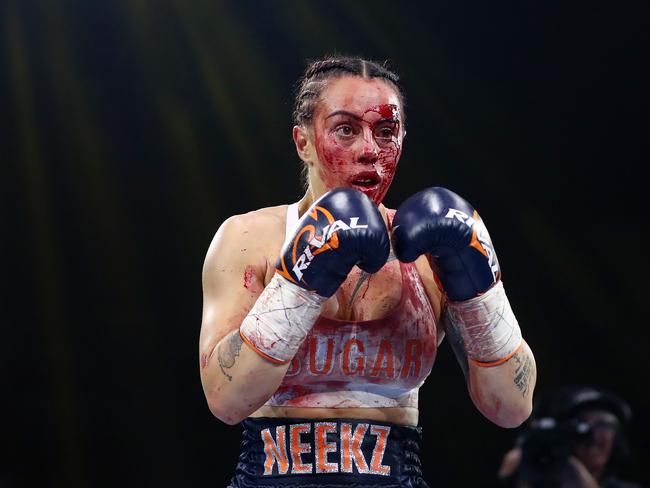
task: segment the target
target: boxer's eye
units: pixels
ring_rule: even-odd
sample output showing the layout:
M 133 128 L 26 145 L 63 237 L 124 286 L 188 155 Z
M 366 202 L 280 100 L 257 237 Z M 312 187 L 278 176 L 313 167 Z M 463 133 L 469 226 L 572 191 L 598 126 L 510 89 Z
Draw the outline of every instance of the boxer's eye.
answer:
M 385 126 L 378 127 L 375 131 L 375 138 L 385 140 L 390 140 L 397 136 L 397 129 L 396 125 L 383 125 Z
M 337 135 L 345 138 L 353 136 L 355 132 L 353 127 L 351 125 L 347 124 L 341 124 L 335 128 L 335 132 Z
M 388 128 L 382 128 L 379 132 L 379 137 L 385 138 L 389 138 L 393 137 L 394 134 L 392 129 Z

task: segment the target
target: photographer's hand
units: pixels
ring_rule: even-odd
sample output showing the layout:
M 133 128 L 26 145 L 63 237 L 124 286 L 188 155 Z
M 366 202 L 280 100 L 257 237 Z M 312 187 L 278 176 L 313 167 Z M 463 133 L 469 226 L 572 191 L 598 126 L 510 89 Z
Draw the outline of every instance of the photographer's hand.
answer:
M 522 450 L 519 446 L 507 451 L 503 458 L 502 463 L 499 469 L 498 474 L 498 479 L 505 479 L 513 476 L 520 464 L 522 456 Z
M 567 473 L 560 488 L 599 488 L 599 485 L 597 481 L 589 472 L 582 462 L 580 462 L 575 456 L 570 456 Z

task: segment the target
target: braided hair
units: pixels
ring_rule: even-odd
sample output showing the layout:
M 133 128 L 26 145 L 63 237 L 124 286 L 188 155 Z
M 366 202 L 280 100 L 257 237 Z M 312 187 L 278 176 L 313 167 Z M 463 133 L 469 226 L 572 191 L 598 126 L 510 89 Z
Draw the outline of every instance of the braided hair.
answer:
M 404 108 L 404 100 L 403 91 L 399 81 L 399 76 L 388 68 L 387 62 L 381 63 L 359 57 L 331 55 L 322 59 L 311 61 L 303 74 L 296 83 L 295 97 L 293 115 L 293 121 L 295 125 L 310 125 L 316 104 L 329 79 L 338 78 L 344 76 L 357 76 L 367 79 L 379 78 L 385 81 L 395 88 L 402 108 Z

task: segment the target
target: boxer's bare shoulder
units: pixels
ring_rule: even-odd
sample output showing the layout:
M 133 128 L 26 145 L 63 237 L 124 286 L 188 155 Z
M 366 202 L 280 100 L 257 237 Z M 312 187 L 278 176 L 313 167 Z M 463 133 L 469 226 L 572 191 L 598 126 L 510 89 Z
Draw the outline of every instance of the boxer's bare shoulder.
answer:
M 214 237 L 207 252 L 202 272 L 203 296 L 203 312 L 201 341 L 205 350 L 211 351 L 216 343 L 228 332 L 238 327 L 274 273 L 276 259 L 284 238 L 287 205 L 265 208 L 230 217 L 221 224 Z
M 275 235 L 279 236 L 280 240 L 284 238 L 286 219 L 287 205 L 279 205 L 281 206 L 267 207 L 245 213 L 232 216 L 225 220 L 221 225 L 217 233 L 217 237 L 220 232 L 227 234 L 229 239 L 240 239 L 244 241 L 251 239 L 259 241 L 264 241 L 260 237 L 266 238 Z
M 286 205 L 279 206 L 263 208 L 243 214 L 231 216 L 221 224 L 209 248 L 206 261 L 214 258 L 231 260 L 238 262 L 254 261 L 261 256 L 268 254 L 273 250 L 276 255 L 284 240 L 286 217 Z

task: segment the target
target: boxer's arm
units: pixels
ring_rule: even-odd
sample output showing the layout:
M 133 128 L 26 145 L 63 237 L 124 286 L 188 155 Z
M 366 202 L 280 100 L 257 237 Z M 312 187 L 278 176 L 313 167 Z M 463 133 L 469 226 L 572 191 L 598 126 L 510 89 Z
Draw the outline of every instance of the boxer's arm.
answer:
M 264 250 L 260 244 L 259 235 L 274 235 L 272 230 L 264 228 L 267 218 L 252 213 L 230 218 L 220 227 L 208 251 L 203 268 L 203 310 L 200 341 L 200 365 L 201 379 L 208 406 L 214 415 L 228 424 L 235 424 L 256 410 L 275 392 L 287 370 L 289 364 L 277 364 L 267 361 L 243 342 L 239 332 L 240 325 L 264 289 L 265 277 L 268 267 L 272 267 L 274 263 L 267 264 Z
M 519 427 L 529 416 L 532 409 L 532 396 L 536 380 L 536 368 L 534 356 L 526 342 L 522 339 L 520 347 L 511 358 L 499 365 L 488 367 L 479 366 L 473 361 L 467 359 L 467 354 L 459 337 L 448 331 L 447 335 L 460 365 L 465 374 L 469 393 L 473 403 L 484 416 L 499 426 L 508 428 Z
M 459 364 L 465 376 L 470 397 L 477 408 L 484 416 L 501 427 L 517 427 L 529 416 L 532 405 L 532 395 L 536 379 L 536 367 L 532 352 L 524 340 L 516 354 L 509 360 L 500 365 L 489 367 L 483 367 L 468 359 L 466 349 L 461 337 L 454 333 L 454 329 L 445 324 L 443 295 L 435 280 L 432 271 L 426 262 L 418 258 L 416 265 L 434 310 L 439 329 L 439 344 L 443 337 L 447 337 Z
M 442 317 L 447 335 L 466 377 L 471 399 L 478 409 L 490 420 L 503 427 L 514 427 L 519 425 L 529 416 L 532 409 L 532 395 L 536 376 L 534 356 L 522 337 L 520 328 L 504 291 L 499 264 L 489 235 L 479 215 L 468 202 L 445 188 L 429 188 L 407 199 L 397 210 L 394 220 L 393 241 L 397 258 L 409 263 L 422 255 L 427 256 L 443 290 Z
M 499 301 L 483 308 L 468 307 L 467 304 L 483 299 L 479 297 L 465 302 L 448 302 L 443 305 L 444 310 L 442 319 L 450 344 L 465 375 L 470 396 L 474 404 L 482 414 L 499 426 L 510 428 L 517 427 L 529 417 L 532 410 L 532 397 L 536 380 L 536 364 L 532 351 L 521 335 L 519 327 L 504 292 L 502 283 L 498 282 L 482 296 L 495 297 L 495 292 L 503 293 Z M 516 342 L 502 339 L 505 333 L 516 334 Z M 471 355 L 480 357 L 481 353 L 489 356 L 484 360 L 472 359 Z M 509 324 L 515 324 L 512 329 L 503 326 L 502 320 Z M 497 352 L 501 348 L 506 348 L 506 353 Z M 486 313 L 492 308 L 497 313 Z M 507 353 L 508 348 L 513 349 L 513 353 Z M 465 339 L 470 341 L 469 347 Z M 451 314 L 450 309 L 456 310 Z

